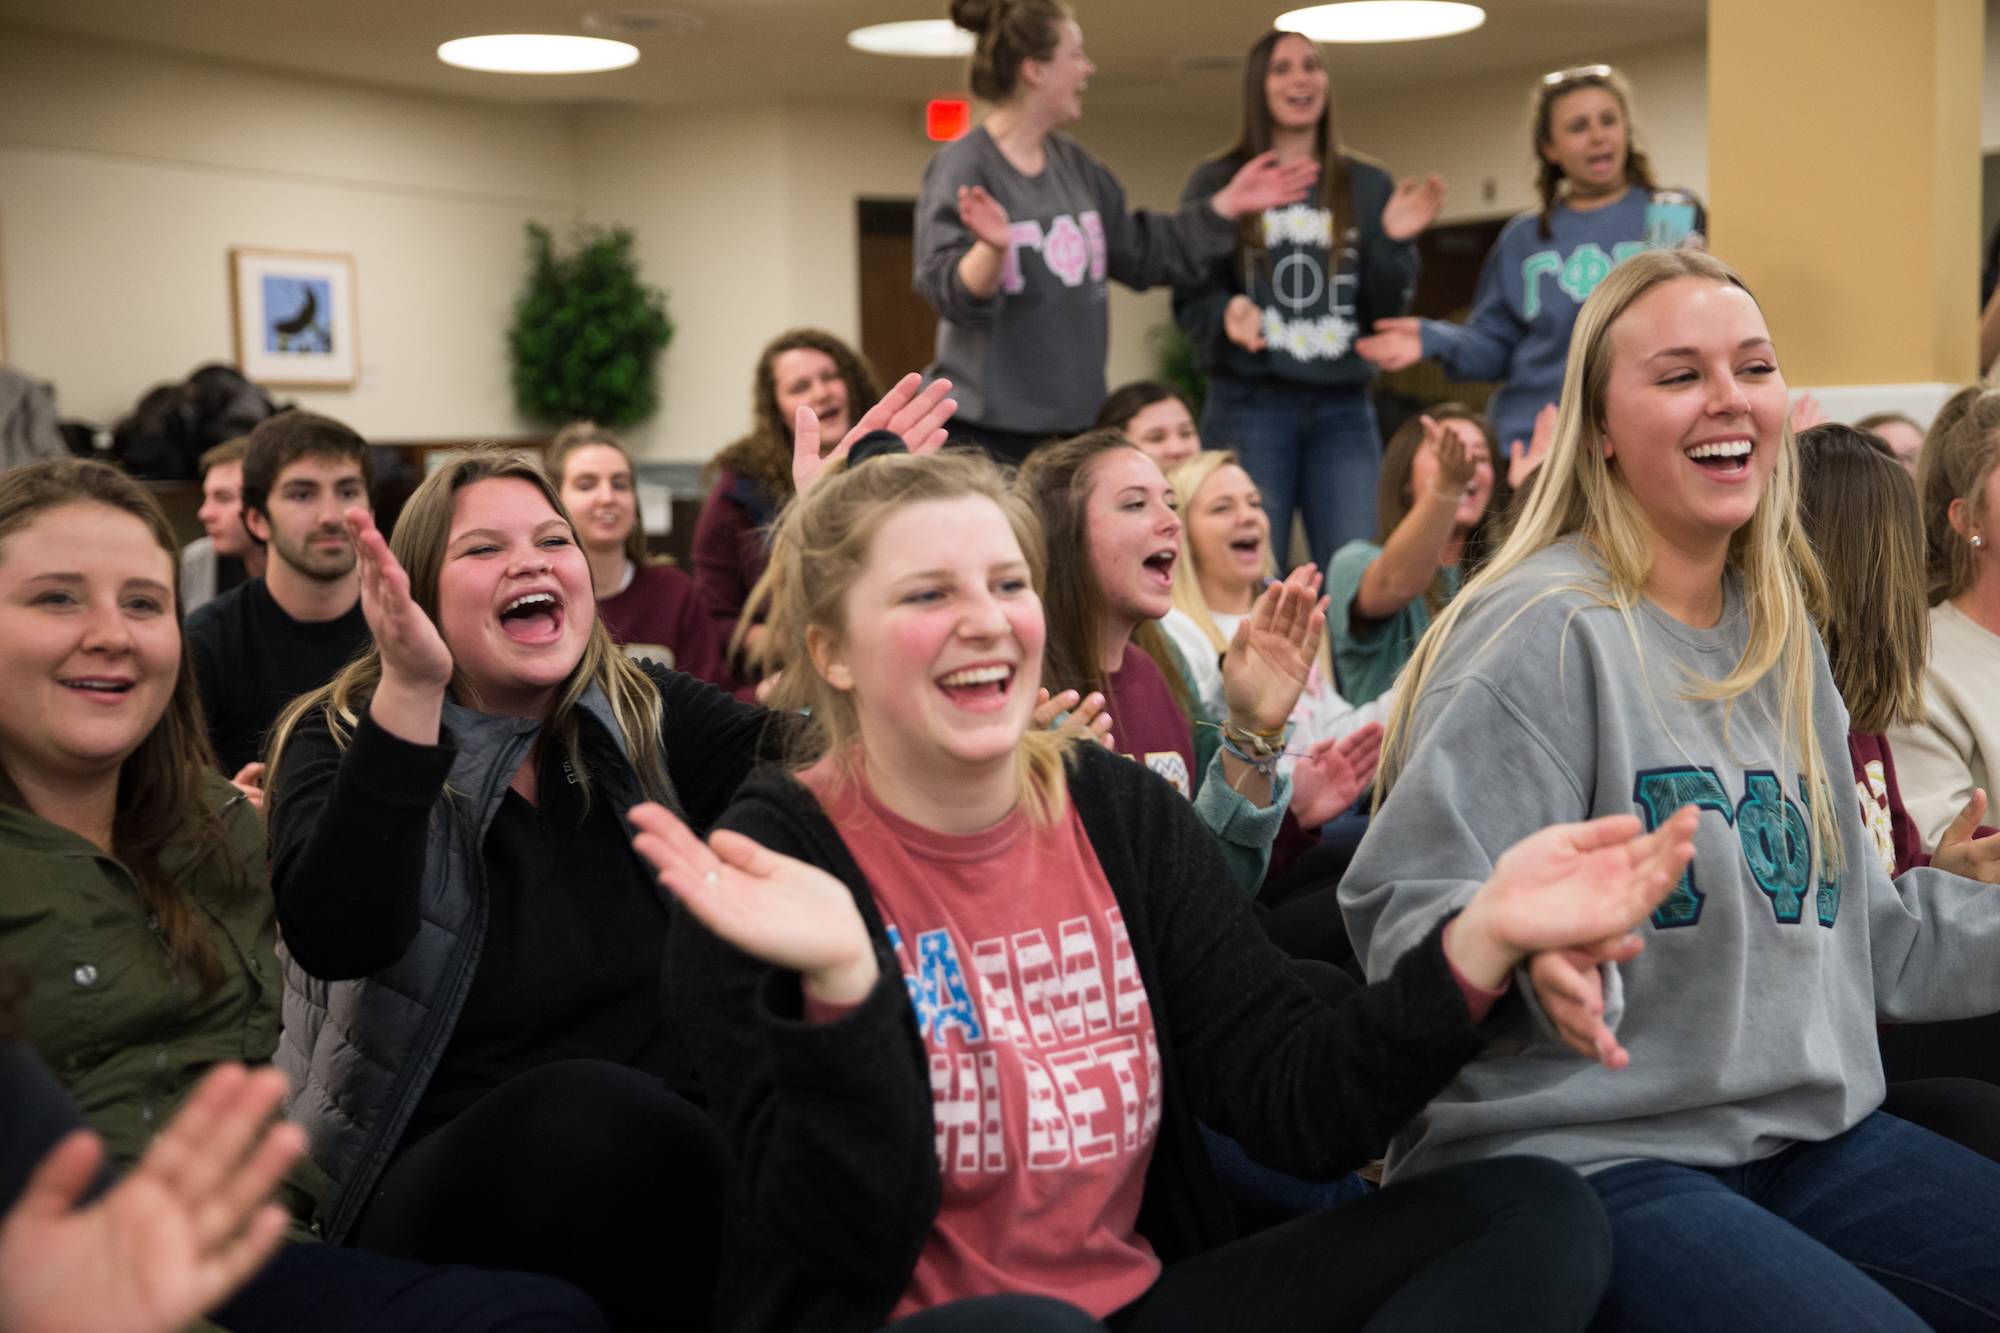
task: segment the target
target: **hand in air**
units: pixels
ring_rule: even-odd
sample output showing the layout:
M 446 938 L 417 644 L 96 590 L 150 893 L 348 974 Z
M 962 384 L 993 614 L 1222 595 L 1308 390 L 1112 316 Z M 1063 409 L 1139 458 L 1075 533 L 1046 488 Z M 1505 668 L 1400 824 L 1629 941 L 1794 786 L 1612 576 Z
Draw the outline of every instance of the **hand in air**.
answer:
M 1052 697 L 1046 687 L 1038 690 L 1036 706 L 1031 716 L 1033 727 L 1044 729 L 1056 727 L 1061 718 L 1060 729 L 1067 734 L 1094 741 L 1115 752 L 1112 733 L 1112 720 L 1107 710 L 1105 695 L 1095 692 L 1079 702 L 1079 692 L 1073 689 L 1064 690 Z
M 1421 180 L 1413 177 L 1403 179 L 1395 188 L 1381 215 L 1381 225 L 1384 233 L 1394 242 L 1407 242 L 1419 235 L 1433 223 L 1441 211 L 1446 197 L 1445 182 L 1439 174 L 1432 173 Z
M 803 494 L 816 482 L 828 464 L 846 457 L 855 443 L 874 430 L 885 430 L 902 438 L 912 455 L 939 450 L 949 437 L 945 425 L 957 408 L 957 402 L 948 396 L 953 384 L 944 378 L 925 386 L 919 373 L 907 374 L 855 423 L 834 448 L 822 455 L 818 416 L 809 405 L 800 405 L 795 412 L 792 474 L 796 493 Z
M 1431 450 L 1438 466 L 1433 491 L 1441 499 L 1451 499 L 1455 504 L 1476 475 L 1478 465 L 1459 431 L 1426 415 L 1421 418 L 1423 437 L 1422 446 Z
M 973 185 L 958 187 L 957 201 L 961 222 L 977 241 L 984 242 L 1005 254 L 1012 246 L 1010 219 L 1005 209 L 984 187 Z
M 1383 732 L 1380 724 L 1370 722 L 1345 737 L 1320 740 L 1293 768 L 1290 808 L 1300 827 L 1313 830 L 1352 808 L 1372 780 L 1378 766 Z
M 1393 372 L 1407 368 L 1422 358 L 1421 321 L 1413 317 L 1394 317 L 1375 320 L 1371 334 L 1355 339 L 1354 349 L 1357 354 L 1382 371 Z
M 867 930 L 849 890 L 827 872 L 771 851 L 741 834 L 717 830 L 706 844 L 664 807 L 648 802 L 631 810 L 631 821 L 640 831 L 634 845 L 656 870 L 659 878 L 712 933 L 758 960 L 799 974 L 808 993 L 821 1001 L 838 1004 L 859 1003 L 873 987 L 880 973 Z
M 1225 308 L 1223 318 L 1225 336 L 1233 343 L 1250 352 L 1260 352 L 1266 349 L 1267 343 L 1264 332 L 1264 319 L 1262 310 L 1247 295 L 1237 294 L 1231 297 Z
M 1302 201 L 1318 177 L 1320 164 L 1308 157 L 1281 163 L 1275 151 L 1268 151 L 1248 160 L 1211 200 L 1212 207 L 1222 217 L 1231 219 Z
M 1511 442 L 1508 469 L 1508 482 L 1511 489 L 1518 490 L 1525 485 L 1535 470 L 1545 459 L 1553 443 L 1557 420 L 1557 407 L 1551 403 L 1543 406 L 1536 416 L 1530 441 L 1524 450 L 1522 442 L 1517 439 Z
M 444 689 L 453 672 L 453 659 L 433 621 L 412 598 L 410 579 L 375 526 L 371 512 L 355 506 L 344 513 L 345 524 L 356 549 L 361 577 L 361 607 L 374 643 L 381 656 L 383 677 L 411 687 Z
M 1790 406 L 1788 417 L 1792 430 L 1796 434 L 1826 422 L 1828 418 L 1824 410 L 1809 391 L 1804 393 Z
M 1941 836 L 1931 860 L 1932 867 L 1991 884 L 2000 884 L 2000 833 L 1989 834 L 1984 837 L 1974 837 L 1987 807 L 1987 798 L 1983 789 L 1975 789 L 1970 800 Z
M 1307 682 L 1324 635 L 1326 600 L 1319 596 L 1321 578 L 1315 565 L 1306 564 L 1293 571 L 1286 579 L 1268 585 L 1258 597 L 1251 612 L 1238 627 L 1222 663 L 1224 697 L 1231 720 L 1250 731 L 1271 732 L 1284 726 Z
M 218 1306 L 265 1262 L 280 1242 L 287 1215 L 267 1200 L 306 1144 L 297 1125 L 270 1122 L 285 1093 L 284 1075 L 270 1068 L 251 1074 L 238 1064 L 217 1065 L 198 1085 L 130 1173 L 94 1202 L 78 1206 L 101 1168 L 105 1150 L 95 1134 L 79 1130 L 55 1145 L 0 1223 L 0 1328 L 66 1333 L 171 1333 Z
M 1520 961 L 1540 951 L 1584 947 L 1617 940 L 1635 928 L 1670 892 L 1693 857 L 1696 810 L 1685 806 L 1649 835 L 1635 815 L 1608 816 L 1582 823 L 1551 826 L 1521 840 L 1499 858 L 1492 873 L 1447 932 L 1447 951 L 1462 974 L 1480 986 L 1497 987 Z

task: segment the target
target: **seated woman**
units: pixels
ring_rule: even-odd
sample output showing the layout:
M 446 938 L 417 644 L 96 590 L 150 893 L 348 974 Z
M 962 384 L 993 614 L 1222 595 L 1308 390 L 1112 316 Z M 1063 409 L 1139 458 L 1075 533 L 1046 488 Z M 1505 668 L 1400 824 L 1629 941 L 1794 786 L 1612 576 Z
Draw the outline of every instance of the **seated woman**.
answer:
M 590 422 L 575 422 L 559 432 L 549 449 L 544 465 L 579 528 L 578 539 L 589 562 L 598 615 L 615 642 L 634 658 L 649 659 L 728 688 L 733 685 L 723 661 L 725 632 L 703 606 L 691 576 L 670 564 L 652 560 L 647 554 L 645 533 L 639 519 L 632 459 L 618 436 Z
M 1100 430 L 1041 447 L 1022 466 L 1017 484 L 1039 518 L 1048 540 L 1050 632 L 1046 678 L 1050 688 L 1103 696 L 1116 747 L 1170 780 L 1215 832 L 1241 884 L 1252 890 L 1263 881 L 1274 838 L 1290 804 L 1300 826 L 1315 827 L 1354 803 L 1362 787 L 1345 769 L 1338 747 L 1321 751 L 1285 774 L 1278 771 L 1288 721 L 1309 675 L 1325 623 L 1315 572 L 1309 566 L 1267 589 L 1240 630 L 1246 651 L 1231 654 L 1223 666 L 1223 711 L 1213 728 L 1223 743 L 1212 752 L 1197 747 L 1190 722 L 1197 709 L 1158 621 L 1170 611 L 1173 569 L 1180 556 L 1181 523 L 1172 490 L 1156 465 L 1118 432 Z
M 1636 812 L 1656 826 L 1697 813 L 1693 864 L 1637 936 L 1602 949 L 1538 954 L 1526 971 L 1536 1003 L 1505 1017 L 1496 1038 L 1518 1054 L 1465 1067 L 1391 1149 L 1389 1179 L 1529 1150 L 1584 1170 L 1613 1220 L 1613 1275 L 1600 1321 L 1616 1329 L 1987 1328 L 2000 1301 L 2000 1259 L 1989 1230 L 2000 1201 L 2000 1165 L 1877 1109 L 1884 1093 L 1876 1024 L 1964 1017 L 2000 1008 L 2000 895 L 1934 868 L 1889 877 L 1848 784 L 1847 721 L 1807 609 L 1817 569 L 1797 513 L 1798 463 L 1778 356 L 1760 308 L 1731 269 L 1702 251 L 1641 253 L 1614 268 L 1581 309 L 1549 461 L 1508 540 L 1431 627 L 1402 677 L 1377 785 L 1381 799 L 1340 895 L 1369 976 L 1387 975 L 1463 905 L 1521 833 L 1557 821 Z
M 1203 448 L 1189 403 L 1179 390 L 1164 383 L 1150 380 L 1130 382 L 1112 391 L 1101 405 L 1094 428 L 1117 430 L 1155 462 L 1164 473 L 1192 458 Z
M 0 818 L 0 971 L 26 975 L 22 1028 L 118 1168 L 132 1168 L 216 1064 L 269 1062 L 280 1039 L 280 982 L 263 826 L 246 798 L 215 772 L 182 639 L 174 533 L 154 498 L 122 474 L 98 462 L 72 460 L 28 465 L 0 474 Z M 301 1227 L 260 1274 L 222 1306 L 216 1321 L 238 1333 L 258 1331 L 602 1328 L 602 1319 L 578 1291 L 543 1278 L 439 1268 L 315 1244 Z M 317 1174 L 304 1171 L 289 1194 L 298 1212 L 310 1213 Z
M 1482 419 L 1466 408 L 1447 403 L 1403 424 L 1385 446 L 1377 504 L 1378 540 L 1349 542 L 1333 555 L 1327 570 L 1328 614 L 1340 691 L 1347 698 L 1363 705 L 1387 693 L 1427 626 L 1457 591 L 1489 514 L 1505 507 L 1494 503 L 1493 441 Z
M 1453 1168 L 1237 1241 L 1196 1122 L 1222 1127 L 1271 1165 L 1322 1178 L 1364 1161 L 1484 1045 L 1476 1019 L 1527 950 L 1617 938 L 1650 909 L 1685 864 L 1689 819 L 1643 837 L 1631 815 L 1531 836 L 1390 977 L 1333 1008 L 1314 996 L 1256 927 L 1211 838 L 1176 791 L 1140 766 L 1030 724 L 1047 630 L 1037 589 L 1044 567 L 1035 517 L 983 458 L 881 458 L 824 482 L 781 519 L 768 578 L 771 628 L 788 660 L 776 706 L 809 714 L 796 774 L 753 778 L 706 845 L 663 808 L 635 812 L 640 848 L 691 912 L 672 939 L 668 994 L 731 1140 L 734 1181 L 718 1326 L 751 1333 L 997 1328 L 1101 1328 L 1080 1312 L 1131 1333 L 1238 1328 L 1269 1330 L 1581 1328 L 1594 1308 L 1605 1261 L 1599 1222 L 1575 1176 L 1536 1157 Z M 981 1315 L 1032 1296 L 1069 1304 L 1000 1318 Z
M 752 589 L 766 566 L 768 529 L 794 493 L 792 470 L 797 412 L 803 407 L 814 413 L 822 440 L 839 440 L 851 427 L 860 406 L 877 398 L 874 378 L 863 357 L 830 333 L 804 327 L 781 334 L 762 350 L 752 378 L 752 430 L 720 451 L 710 465 L 716 477 L 697 520 L 691 556 L 695 583 L 709 615 L 719 621 L 725 642 L 735 633 L 739 647 L 731 667 L 753 684 L 763 631 L 756 623 L 738 626 Z
M 1978 790 L 1992 797 L 2000 771 L 2000 663 L 2000 391 L 1966 390 L 1941 409 L 1923 448 L 1916 476 L 1924 512 L 1930 609 L 1930 640 L 1922 719 L 1891 729 L 1905 800 L 1923 846 L 1934 849 L 1948 825 Z

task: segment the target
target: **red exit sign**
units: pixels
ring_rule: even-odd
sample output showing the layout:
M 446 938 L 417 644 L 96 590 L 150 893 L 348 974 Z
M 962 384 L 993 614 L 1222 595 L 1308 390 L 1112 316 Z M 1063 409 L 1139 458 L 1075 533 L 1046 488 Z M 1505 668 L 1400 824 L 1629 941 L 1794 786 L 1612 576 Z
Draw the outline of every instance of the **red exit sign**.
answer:
M 968 99 L 954 98 L 930 99 L 925 108 L 925 132 L 930 140 L 938 142 L 952 141 L 964 135 L 970 127 L 971 104 Z

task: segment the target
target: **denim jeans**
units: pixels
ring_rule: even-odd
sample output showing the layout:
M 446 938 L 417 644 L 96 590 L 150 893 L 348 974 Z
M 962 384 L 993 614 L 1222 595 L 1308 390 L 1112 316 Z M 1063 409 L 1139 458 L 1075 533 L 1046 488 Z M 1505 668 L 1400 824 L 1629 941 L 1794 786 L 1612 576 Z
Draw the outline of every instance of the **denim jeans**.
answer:
M 1212 379 L 1200 429 L 1205 448 L 1235 450 L 1258 488 L 1271 521 L 1273 549 L 1282 568 L 1286 563 L 1295 506 L 1303 519 L 1311 559 L 1322 565 L 1348 540 L 1374 538 L 1382 442 L 1367 385 L 1328 387 L 1220 376 Z
M 2000 1330 L 2000 1165 L 1886 1113 L 1876 1112 L 1831 1141 L 1800 1144 L 1739 1168 L 1699 1169 L 1646 1159 L 1609 1168 L 1589 1177 L 1611 1218 L 1614 1242 L 1611 1286 L 1592 1329 L 1607 1330 L 1840 1330 Z

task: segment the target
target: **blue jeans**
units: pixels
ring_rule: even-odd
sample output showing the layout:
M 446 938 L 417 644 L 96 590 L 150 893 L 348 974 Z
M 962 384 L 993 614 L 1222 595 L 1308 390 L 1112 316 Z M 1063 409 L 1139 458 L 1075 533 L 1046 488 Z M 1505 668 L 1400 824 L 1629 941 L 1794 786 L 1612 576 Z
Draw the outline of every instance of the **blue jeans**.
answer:
M 2000 1165 L 1888 1114 L 1877 1111 L 1840 1136 L 1821 1143 L 1800 1144 L 1743 1167 L 1703 1170 L 1648 1159 L 1613 1167 L 1590 1176 L 1612 1222 L 1613 1279 L 1593 1329 L 1604 1330 L 1841 1330 L 2000 1330 Z
M 1322 565 L 1347 541 L 1375 537 L 1377 492 L 1382 444 L 1368 386 L 1328 387 L 1220 376 L 1211 380 L 1200 430 L 1206 448 L 1235 450 L 1261 494 L 1271 520 L 1273 549 L 1281 568 L 1286 565 L 1295 505 L 1303 518 L 1311 558 Z

